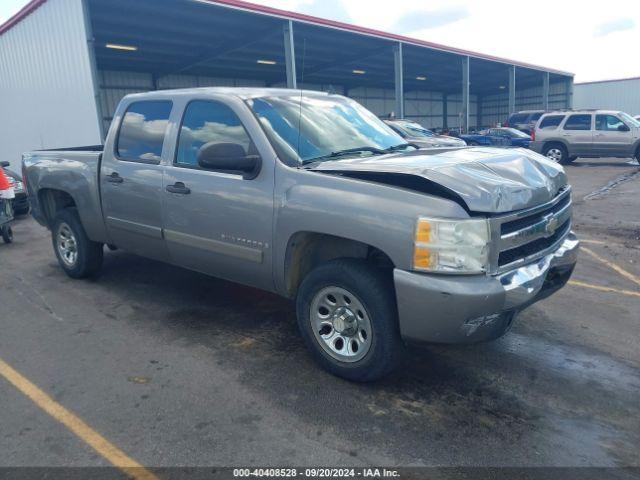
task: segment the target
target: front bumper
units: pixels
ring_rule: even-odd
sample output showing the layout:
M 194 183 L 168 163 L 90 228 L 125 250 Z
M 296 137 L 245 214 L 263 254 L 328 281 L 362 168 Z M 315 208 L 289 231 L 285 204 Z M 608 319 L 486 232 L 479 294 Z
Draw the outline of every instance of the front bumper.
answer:
M 565 285 L 572 273 L 577 260 L 579 241 L 571 232 L 557 250 L 525 266 L 494 276 L 463 276 L 423 274 L 394 269 L 394 278 L 397 300 L 401 335 L 406 341 L 449 343 L 470 343 L 495 339 L 504 334 L 510 327 L 515 317 L 522 309 L 550 295 Z

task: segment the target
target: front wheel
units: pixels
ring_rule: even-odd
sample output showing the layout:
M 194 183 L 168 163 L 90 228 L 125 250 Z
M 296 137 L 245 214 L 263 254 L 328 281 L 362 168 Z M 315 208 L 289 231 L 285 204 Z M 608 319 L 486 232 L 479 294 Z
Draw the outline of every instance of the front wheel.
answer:
M 376 380 L 388 374 L 396 367 L 403 353 L 403 345 L 400 338 L 393 285 L 390 273 L 359 260 L 353 259 L 337 259 L 319 266 L 306 277 L 299 288 L 296 305 L 298 324 L 305 343 L 318 363 L 329 372 L 348 380 L 364 382 Z
M 88 238 L 75 208 L 60 210 L 56 215 L 51 230 L 53 247 L 60 265 L 68 276 L 75 278 L 84 278 L 94 274 L 100 269 L 103 259 L 103 244 L 92 241 Z

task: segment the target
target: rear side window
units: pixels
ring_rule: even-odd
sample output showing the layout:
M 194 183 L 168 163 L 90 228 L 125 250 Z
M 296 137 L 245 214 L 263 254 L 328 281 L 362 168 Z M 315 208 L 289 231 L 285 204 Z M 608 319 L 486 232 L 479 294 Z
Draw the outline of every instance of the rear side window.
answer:
M 200 149 L 203 145 L 211 143 L 232 143 L 241 145 L 247 155 L 255 150 L 249 136 L 239 118 L 230 107 L 222 103 L 214 101 L 198 101 L 190 102 L 185 111 L 180 131 L 175 163 L 180 166 L 193 167 L 198 167 L 197 156 Z
M 538 120 L 543 114 L 543 112 L 536 112 L 538 113 L 533 113 L 529 121 L 532 122 L 534 122 Z
M 129 106 L 123 118 L 116 144 L 116 152 L 119 159 L 147 163 L 156 163 L 160 161 L 165 136 L 172 105 L 171 101 L 143 101 L 133 103 Z
M 564 115 L 550 115 L 543 118 L 538 128 L 540 129 L 549 128 L 557 128 L 560 124 L 564 118 Z
M 524 114 L 518 113 L 519 114 L 514 114 L 509 117 L 508 122 L 509 124 L 522 123 L 526 123 L 527 118 L 528 114 Z
M 576 114 L 568 117 L 567 121 L 566 121 L 564 126 L 564 130 L 591 130 L 591 115 L 587 114 Z

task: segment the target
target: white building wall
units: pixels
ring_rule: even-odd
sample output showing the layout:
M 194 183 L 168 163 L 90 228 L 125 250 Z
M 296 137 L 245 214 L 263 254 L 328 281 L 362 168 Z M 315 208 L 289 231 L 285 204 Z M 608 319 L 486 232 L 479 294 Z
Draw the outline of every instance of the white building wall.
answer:
M 0 160 L 9 160 L 14 170 L 19 168 L 22 153 L 29 150 L 70 146 L 96 144 L 101 141 L 84 19 L 82 0 L 49 0 L 13 27 L 0 36 Z
M 619 110 L 629 113 L 632 115 L 640 115 L 640 78 L 633 79 L 580 84 L 574 84 L 574 109 L 585 108 Z

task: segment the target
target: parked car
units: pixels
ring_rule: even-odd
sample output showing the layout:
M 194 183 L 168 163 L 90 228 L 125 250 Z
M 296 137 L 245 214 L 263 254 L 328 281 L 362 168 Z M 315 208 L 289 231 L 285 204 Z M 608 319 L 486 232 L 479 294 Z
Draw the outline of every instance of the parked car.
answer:
M 531 141 L 531 136 L 527 134 L 520 130 L 514 128 L 504 127 L 498 127 L 494 128 L 487 129 L 487 135 L 502 136 L 510 140 L 510 146 L 517 147 L 528 148 Z
M 640 158 L 640 122 L 624 112 L 605 110 L 582 110 L 580 111 L 556 112 L 543 115 L 537 123 L 530 148 L 557 162 L 565 164 L 573 161 L 579 157 L 593 158 L 598 157 Z
M 14 190 L 15 198 L 11 201 L 13 209 L 15 215 L 26 215 L 29 211 L 29 207 L 28 198 L 22 182 L 22 176 L 16 172 L 9 169 L 10 162 L 4 161 L 0 163 L 0 168 L 3 168 Z
M 485 130 L 481 130 L 477 132 L 464 134 L 459 135 L 459 138 L 465 141 L 469 146 L 511 146 L 511 139 L 505 135 L 497 135 L 489 131 L 493 129 L 487 129 Z
M 510 115 L 503 125 L 505 127 L 511 127 L 530 135 L 536 123 L 545 112 L 544 110 L 527 110 L 516 112 Z
M 339 95 L 283 89 L 205 88 L 127 95 L 118 106 L 104 147 L 28 152 L 22 158 L 34 218 L 51 230 L 53 248 L 62 269 L 73 279 L 95 274 L 101 267 L 104 244 L 295 299 L 300 334 L 316 360 L 334 374 L 356 381 L 374 380 L 390 372 L 400 359 L 404 342 L 467 343 L 495 339 L 507 332 L 520 310 L 556 291 L 568 281 L 576 262 L 578 241 L 571 231 L 571 193 L 563 168 L 527 150 L 475 149 L 418 150 L 413 147 L 357 102 Z
M 407 141 L 422 148 L 453 147 L 459 147 L 466 146 L 466 142 L 460 139 L 450 136 L 438 135 L 430 130 L 425 128 L 416 122 L 397 119 L 399 120 L 384 120 L 387 125 Z

